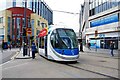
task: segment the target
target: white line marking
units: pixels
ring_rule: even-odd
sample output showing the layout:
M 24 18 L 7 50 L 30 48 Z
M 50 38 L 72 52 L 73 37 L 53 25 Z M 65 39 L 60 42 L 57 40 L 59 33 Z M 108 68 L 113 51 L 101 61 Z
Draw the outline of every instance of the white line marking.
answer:
M 15 58 L 20 52 L 17 51 L 15 55 L 12 57 L 11 58 L 13 61 Z
M 11 60 L 9 61 L 8 61 L 0 65 L 0 67 L 10 62 L 11 61 L 13 61 Z
M 1 70 L 5 70 L 17 67 L 27 64 L 29 63 L 25 63 L 23 64 L 22 64 L 14 66 L 8 67 Z

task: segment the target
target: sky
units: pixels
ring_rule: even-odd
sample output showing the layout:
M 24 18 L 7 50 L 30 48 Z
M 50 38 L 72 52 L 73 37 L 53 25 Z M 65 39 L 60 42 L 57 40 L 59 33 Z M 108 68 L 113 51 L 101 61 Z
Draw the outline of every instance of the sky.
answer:
M 57 11 L 62 11 L 75 13 L 79 13 L 80 11 L 80 7 L 82 3 L 83 5 L 84 0 L 44 0 L 47 4 L 53 11 L 53 19 L 53 23 L 58 25 L 62 25 L 66 27 L 68 27 L 74 29 L 75 32 L 79 32 L 79 14 L 72 14 L 60 12 L 57 12 Z M 0 11 L 5 9 L 6 5 L 6 0 L 1 0 L 0 5 Z M 58 10 L 56 11 L 54 11 L 54 10 Z
M 63 26 L 68 27 L 74 29 L 75 32 L 79 32 L 79 14 L 72 14 L 64 13 L 55 11 L 53 10 L 63 11 L 75 13 L 79 13 L 80 12 L 80 8 L 81 4 L 85 1 L 83 0 L 44 0 L 53 11 L 53 23 L 56 24 L 65 25 Z

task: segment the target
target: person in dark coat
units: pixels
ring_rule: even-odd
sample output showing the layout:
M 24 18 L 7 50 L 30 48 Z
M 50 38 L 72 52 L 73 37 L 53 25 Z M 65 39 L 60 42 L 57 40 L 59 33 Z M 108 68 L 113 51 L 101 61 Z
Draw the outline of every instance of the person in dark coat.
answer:
M 90 47 L 91 45 L 89 41 L 88 45 L 88 49 L 91 50 Z
M 31 47 L 32 51 L 32 59 L 36 58 L 35 57 L 35 53 L 36 49 L 35 43 L 33 42 Z
M 114 46 L 114 44 L 111 40 L 110 44 L 110 48 L 111 52 L 110 50 L 111 56 L 114 56 L 113 52 Z

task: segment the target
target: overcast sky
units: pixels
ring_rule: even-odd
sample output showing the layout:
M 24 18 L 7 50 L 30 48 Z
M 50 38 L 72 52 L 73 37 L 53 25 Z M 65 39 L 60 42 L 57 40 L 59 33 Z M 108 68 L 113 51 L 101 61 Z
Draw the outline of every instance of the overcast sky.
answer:
M 80 12 L 80 5 L 85 1 L 83 0 L 44 0 L 52 10 L 65 11 L 67 12 L 78 13 Z M 79 32 L 79 15 L 77 14 L 70 14 L 61 12 L 53 11 L 53 23 L 55 24 L 66 25 L 64 26 L 72 28 L 76 31 L 74 32 Z M 4 10 L 6 5 L 5 4 L 5 0 L 0 0 L 1 1 L 0 4 L 0 10 Z
M 85 1 L 83 0 L 44 0 L 49 6 L 52 10 L 56 10 L 69 12 L 78 13 L 80 12 L 80 5 Z M 71 14 L 59 12 L 53 11 L 53 20 L 54 24 L 66 25 L 64 26 L 72 28 L 76 31 L 74 32 L 79 32 L 79 14 Z

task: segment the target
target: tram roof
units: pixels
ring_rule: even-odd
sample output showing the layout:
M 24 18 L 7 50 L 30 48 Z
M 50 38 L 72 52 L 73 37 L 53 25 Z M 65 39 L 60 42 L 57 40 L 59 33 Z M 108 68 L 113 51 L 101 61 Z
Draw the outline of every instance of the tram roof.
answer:
M 73 28 L 68 28 L 67 26 L 63 25 L 49 25 L 48 29 L 49 28 L 51 30 L 53 30 L 59 28 L 71 29 Z

